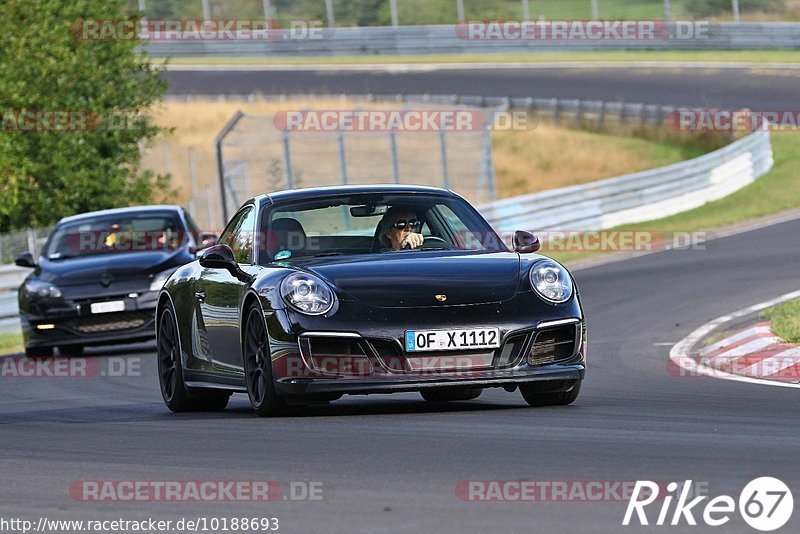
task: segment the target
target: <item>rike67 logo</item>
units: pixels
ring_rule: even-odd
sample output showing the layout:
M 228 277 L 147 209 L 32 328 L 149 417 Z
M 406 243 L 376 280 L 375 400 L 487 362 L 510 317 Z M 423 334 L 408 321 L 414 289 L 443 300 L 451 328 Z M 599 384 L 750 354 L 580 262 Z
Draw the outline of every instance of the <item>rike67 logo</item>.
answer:
M 664 487 L 652 481 L 637 481 L 630 499 L 622 524 L 626 526 L 636 521 L 641 525 L 650 525 L 653 519 L 652 512 L 649 518 L 645 508 L 657 501 L 661 503 L 654 525 L 697 525 L 698 517 L 705 525 L 716 527 L 727 524 L 736 511 L 737 503 L 732 496 L 721 495 L 704 502 L 709 497 L 704 495 L 690 499 L 692 480 L 687 480 L 682 486 L 675 482 L 668 483 L 665 493 L 658 491 Z M 791 517 L 793 510 L 793 498 L 790 489 L 781 480 L 770 477 L 760 477 L 749 482 L 740 493 L 738 500 L 738 511 L 745 522 L 751 527 L 760 531 L 773 531 L 785 525 Z

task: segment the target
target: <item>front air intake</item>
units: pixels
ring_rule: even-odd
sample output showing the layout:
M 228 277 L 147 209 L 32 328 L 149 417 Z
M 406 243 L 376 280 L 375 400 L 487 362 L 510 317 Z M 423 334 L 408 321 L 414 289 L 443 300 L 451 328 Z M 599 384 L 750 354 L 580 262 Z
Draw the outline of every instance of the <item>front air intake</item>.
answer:
M 541 365 L 553 363 L 569 359 L 574 355 L 577 349 L 577 334 L 579 325 L 575 324 L 571 324 L 539 331 L 535 335 L 528 358 L 529 365 Z

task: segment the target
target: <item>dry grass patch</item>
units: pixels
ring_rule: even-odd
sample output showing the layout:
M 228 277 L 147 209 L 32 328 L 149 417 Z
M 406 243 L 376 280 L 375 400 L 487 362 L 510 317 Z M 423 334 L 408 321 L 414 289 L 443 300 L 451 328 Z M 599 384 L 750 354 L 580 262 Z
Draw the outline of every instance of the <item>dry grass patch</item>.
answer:
M 494 158 L 500 197 L 506 197 L 575 185 L 653 168 L 681 161 L 702 154 L 702 150 L 694 146 L 668 141 L 654 141 L 636 137 L 576 130 L 544 123 L 529 131 L 499 132 L 494 133 Z

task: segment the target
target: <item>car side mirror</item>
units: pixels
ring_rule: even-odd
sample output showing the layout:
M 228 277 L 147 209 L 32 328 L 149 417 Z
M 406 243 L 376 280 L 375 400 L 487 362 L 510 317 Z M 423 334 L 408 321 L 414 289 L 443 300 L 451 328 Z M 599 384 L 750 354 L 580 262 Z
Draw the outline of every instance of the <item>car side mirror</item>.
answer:
M 538 251 L 541 245 L 537 237 L 533 234 L 527 231 L 517 230 L 514 234 L 513 238 L 514 252 L 523 254 L 526 253 L 532 253 Z
M 15 264 L 21 267 L 34 268 L 36 267 L 36 263 L 33 256 L 30 252 L 25 252 L 20 254 L 15 257 Z
M 238 269 L 238 265 L 235 260 L 233 250 L 227 245 L 222 244 L 209 247 L 201 253 L 199 257 L 200 265 L 207 268 Z
M 252 278 L 240 268 L 238 263 L 235 259 L 233 251 L 228 245 L 224 244 L 211 246 L 200 254 L 199 258 L 199 262 L 202 267 L 218 269 L 226 269 L 234 276 L 240 280 L 245 281 Z
M 216 244 L 218 239 L 218 235 L 214 233 L 210 232 L 200 232 L 197 237 L 197 242 L 198 250 L 203 250 Z

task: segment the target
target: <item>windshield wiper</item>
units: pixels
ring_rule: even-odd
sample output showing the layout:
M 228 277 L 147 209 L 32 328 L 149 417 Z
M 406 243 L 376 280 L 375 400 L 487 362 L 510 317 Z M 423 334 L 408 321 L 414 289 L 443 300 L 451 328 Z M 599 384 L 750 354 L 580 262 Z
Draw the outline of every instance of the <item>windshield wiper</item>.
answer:
M 313 257 L 339 256 L 344 254 L 342 252 L 334 251 L 330 251 L 328 252 L 324 252 L 318 253 L 313 255 Z

